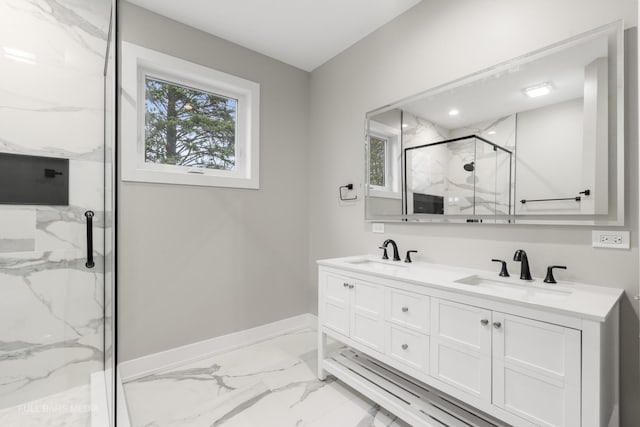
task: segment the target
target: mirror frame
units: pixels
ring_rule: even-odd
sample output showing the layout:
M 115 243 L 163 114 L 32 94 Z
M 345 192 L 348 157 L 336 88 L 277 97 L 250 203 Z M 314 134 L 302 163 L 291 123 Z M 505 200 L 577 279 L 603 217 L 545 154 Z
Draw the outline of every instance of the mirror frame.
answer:
M 450 223 L 548 225 L 619 226 L 624 226 L 625 210 L 625 171 L 624 164 L 625 144 L 624 121 L 625 86 L 624 51 L 624 25 L 622 19 L 536 50 L 449 82 L 367 112 L 365 116 L 365 178 L 364 183 L 365 221 L 370 222 L 437 223 L 443 224 Z M 604 215 L 518 215 L 514 213 L 510 215 L 433 215 L 427 214 L 371 215 L 369 211 L 370 205 L 369 196 L 369 124 L 373 116 L 396 109 L 402 110 L 404 104 L 469 84 L 501 73 L 518 66 L 602 36 L 615 37 L 615 100 L 609 103 L 609 115 L 611 120 L 612 110 L 615 114 L 614 120 L 609 121 L 609 147 L 615 146 L 615 158 L 610 160 L 610 166 L 614 163 L 616 176 L 610 176 L 610 182 L 614 183 L 615 189 L 609 193 L 615 196 L 615 212 Z M 615 138 L 611 139 L 612 132 L 616 133 Z M 517 180 L 514 185 L 517 189 Z

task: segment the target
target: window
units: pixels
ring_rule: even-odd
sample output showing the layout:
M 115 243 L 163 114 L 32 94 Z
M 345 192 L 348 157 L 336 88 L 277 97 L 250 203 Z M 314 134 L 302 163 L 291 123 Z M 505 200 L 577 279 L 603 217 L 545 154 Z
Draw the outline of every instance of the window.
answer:
M 122 120 L 123 137 L 122 150 L 122 180 L 177 184 L 251 188 L 258 188 L 259 130 L 259 84 L 128 43 L 123 43 L 123 62 L 122 83 L 123 87 Z
M 369 157 L 368 172 L 369 195 L 374 197 L 395 198 L 402 198 L 399 187 L 400 181 L 399 173 L 400 153 L 400 131 L 386 125 L 373 121 L 369 121 L 369 138 L 368 153 Z

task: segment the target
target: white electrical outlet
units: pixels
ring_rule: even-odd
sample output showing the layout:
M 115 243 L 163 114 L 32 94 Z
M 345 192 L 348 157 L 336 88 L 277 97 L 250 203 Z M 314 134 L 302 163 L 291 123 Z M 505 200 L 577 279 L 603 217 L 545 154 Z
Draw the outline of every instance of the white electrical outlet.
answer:
M 595 247 L 605 248 L 624 249 L 630 249 L 630 235 L 628 231 L 598 231 L 594 230 L 592 233 L 592 246 Z
M 384 223 L 372 223 L 372 232 L 375 233 L 384 233 Z

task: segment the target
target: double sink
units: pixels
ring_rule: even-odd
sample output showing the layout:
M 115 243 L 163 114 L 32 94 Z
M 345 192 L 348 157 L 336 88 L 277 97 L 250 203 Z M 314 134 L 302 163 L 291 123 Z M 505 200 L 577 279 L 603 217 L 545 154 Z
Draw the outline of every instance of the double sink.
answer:
M 443 267 L 428 267 L 389 261 L 380 261 L 367 258 L 348 260 L 345 262 L 367 271 L 399 276 L 406 279 L 413 277 L 428 281 L 430 274 L 442 275 L 443 271 L 452 275 L 451 285 L 461 285 L 487 293 L 506 298 L 544 304 L 549 303 L 560 303 L 569 299 L 574 290 L 571 288 L 543 283 L 539 280 L 525 281 L 506 279 L 502 280 L 479 274 L 464 275 L 460 277 L 460 270 L 450 269 Z

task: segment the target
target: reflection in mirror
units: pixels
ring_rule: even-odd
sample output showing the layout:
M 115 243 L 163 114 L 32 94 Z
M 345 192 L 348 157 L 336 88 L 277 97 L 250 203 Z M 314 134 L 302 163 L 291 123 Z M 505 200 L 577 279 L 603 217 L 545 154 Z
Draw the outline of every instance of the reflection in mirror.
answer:
M 405 210 L 406 214 L 467 215 L 510 215 L 512 210 L 511 191 L 512 152 L 507 149 L 477 135 L 470 135 L 433 143 L 413 146 L 409 145 L 403 150 L 406 179 Z
M 386 220 L 473 222 L 550 222 L 589 221 L 602 224 L 619 223 L 622 219 L 622 100 L 621 25 L 616 23 L 419 95 L 368 114 L 367 175 L 367 220 Z

